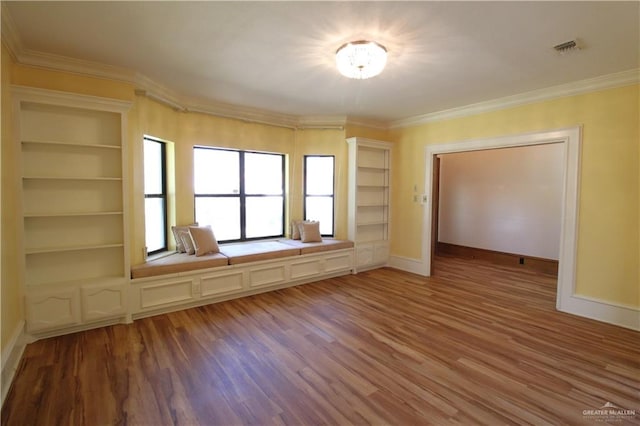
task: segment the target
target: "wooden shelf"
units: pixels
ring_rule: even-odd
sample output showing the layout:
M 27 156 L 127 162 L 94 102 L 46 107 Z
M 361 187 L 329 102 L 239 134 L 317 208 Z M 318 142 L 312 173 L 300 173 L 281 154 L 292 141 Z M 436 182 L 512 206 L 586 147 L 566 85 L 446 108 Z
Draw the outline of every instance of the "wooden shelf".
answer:
M 387 189 L 390 187 L 389 186 L 385 184 L 383 185 L 372 185 L 364 184 L 366 185 L 360 184 L 358 184 L 358 188 L 364 189 L 367 190 L 382 190 Z
M 60 247 L 39 248 L 25 249 L 25 254 L 30 255 L 38 254 L 70 252 L 75 251 L 96 250 L 114 248 L 122 247 L 125 245 L 121 243 L 115 244 L 93 245 L 78 246 Z
M 384 167 L 364 166 L 358 166 L 357 169 L 360 170 L 366 171 L 383 172 L 389 171 L 389 169 L 388 167 Z
M 84 279 L 65 281 L 39 282 L 27 282 L 26 285 L 31 288 L 38 287 L 44 287 L 48 290 L 59 288 L 80 287 L 86 284 L 89 279 L 92 285 L 98 286 L 103 285 L 111 285 L 115 286 L 125 284 L 127 276 L 119 276 L 115 275 L 113 276 L 107 276 Z
M 375 209 L 373 208 L 379 209 L 381 208 L 386 209 L 390 206 L 389 205 L 385 203 L 376 204 L 370 203 L 366 204 L 358 204 L 356 207 L 359 209 Z
M 23 176 L 23 179 L 28 180 L 44 180 L 53 181 L 58 180 L 63 181 L 67 181 L 71 180 L 72 181 L 122 181 L 122 177 L 84 177 L 62 176 Z
M 23 218 L 48 218 L 71 217 L 85 217 L 100 216 L 121 215 L 125 214 L 121 211 L 100 211 L 96 212 L 72 212 L 50 213 L 25 213 Z
M 72 147 L 84 148 L 95 149 L 93 148 L 102 149 L 107 149 L 122 150 L 121 146 L 117 145 L 112 145 L 91 143 L 83 144 L 79 143 L 67 142 L 53 141 L 31 140 L 23 140 L 21 144 L 47 145 L 51 146 Z
M 382 225 L 386 226 L 388 225 L 388 221 L 386 220 L 380 220 L 380 221 L 360 222 L 357 223 L 358 228 L 359 227 L 372 226 L 377 226 Z

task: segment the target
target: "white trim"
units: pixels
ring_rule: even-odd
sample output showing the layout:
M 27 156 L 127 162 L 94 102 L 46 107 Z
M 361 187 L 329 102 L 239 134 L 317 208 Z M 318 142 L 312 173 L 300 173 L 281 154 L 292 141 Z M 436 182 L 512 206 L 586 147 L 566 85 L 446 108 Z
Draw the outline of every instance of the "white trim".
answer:
M 424 265 L 422 259 L 417 259 L 399 256 L 390 255 L 389 260 L 387 266 L 404 271 L 421 275 L 424 275 Z
M 425 150 L 426 161 L 425 180 L 425 190 L 427 195 L 423 213 L 422 261 L 424 268 L 420 273 L 426 276 L 430 276 L 431 262 L 431 242 L 432 200 L 433 196 L 432 173 L 435 155 L 448 153 L 533 145 L 553 143 L 562 143 L 564 147 L 563 204 L 560 238 L 559 264 L 556 306 L 558 310 L 584 316 L 584 311 L 579 310 L 573 311 L 576 306 L 569 301 L 575 296 L 575 281 L 578 215 L 581 138 L 581 126 L 563 129 L 523 134 L 432 145 L 426 145 Z
M 3 348 L 1 356 L 1 392 L 0 390 L 1 398 L 0 404 L 3 404 L 7 395 L 14 377 L 17 370 L 27 343 L 24 332 L 25 321 L 20 321 L 17 325 L 5 348 Z
M 565 309 L 560 309 L 564 312 L 619 326 L 638 331 L 640 331 L 640 308 L 618 304 L 594 298 L 578 295 L 573 295 L 563 301 Z
M 116 81 L 131 82 L 133 81 L 135 73 L 127 69 L 106 64 L 54 54 L 27 49 L 23 49 L 17 52 L 17 59 L 19 63 L 29 66 L 66 72 L 93 77 L 103 78 Z
M 125 113 L 130 107 L 132 102 L 123 100 L 119 100 L 88 95 L 45 89 L 37 88 L 28 86 L 11 85 L 12 93 L 17 102 L 30 102 L 47 103 L 78 108 L 97 109 L 114 112 Z
M 596 77 L 514 95 L 440 111 L 406 118 L 391 122 L 389 128 L 393 129 L 414 126 L 431 122 L 463 117 L 547 100 L 592 92 L 640 83 L 640 69 L 632 69 L 625 71 Z

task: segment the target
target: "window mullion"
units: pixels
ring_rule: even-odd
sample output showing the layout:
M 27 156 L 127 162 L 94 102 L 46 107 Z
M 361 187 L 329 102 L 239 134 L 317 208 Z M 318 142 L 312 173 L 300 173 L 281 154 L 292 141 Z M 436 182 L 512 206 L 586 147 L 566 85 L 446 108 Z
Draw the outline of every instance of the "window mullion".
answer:
M 244 154 L 245 154 L 242 150 L 239 154 L 239 175 L 240 173 L 239 179 L 240 189 L 239 187 L 240 209 L 240 224 L 241 240 L 246 239 L 246 204 L 245 181 L 245 159 Z

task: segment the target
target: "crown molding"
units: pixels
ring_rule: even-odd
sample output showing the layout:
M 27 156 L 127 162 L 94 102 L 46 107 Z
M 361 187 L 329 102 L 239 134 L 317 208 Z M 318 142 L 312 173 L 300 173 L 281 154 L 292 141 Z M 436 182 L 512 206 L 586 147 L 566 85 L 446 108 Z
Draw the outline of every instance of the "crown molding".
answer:
M 625 71 L 578 81 L 523 93 L 455 108 L 406 118 L 390 122 L 389 129 L 409 127 L 432 122 L 463 117 L 513 107 L 558 98 L 577 95 L 595 91 L 608 89 L 640 83 L 640 69 L 633 69 Z
M 193 101 L 188 104 L 186 108 L 187 112 L 195 112 L 213 115 L 242 121 L 288 128 L 294 129 L 297 128 L 299 118 L 297 116 L 278 113 L 271 111 L 207 100 L 208 101 Z
M 11 85 L 12 95 L 20 101 L 47 103 L 72 107 L 98 108 L 104 110 L 116 112 L 127 112 L 133 103 L 130 101 L 113 99 L 89 95 L 47 89 L 37 88 L 29 86 Z
M 18 53 L 17 58 L 19 63 L 30 66 L 58 71 L 63 71 L 76 74 L 130 83 L 134 82 L 135 73 L 125 68 L 69 57 L 26 49 Z
M 200 113 L 249 122 L 294 129 L 308 129 L 312 128 L 323 129 L 345 128 L 346 116 L 299 116 L 279 113 L 267 110 L 242 106 L 204 99 L 199 99 L 183 96 L 169 88 L 156 82 L 148 77 L 138 73 L 135 78 L 136 94 L 144 96 L 166 105 L 178 111 Z
M 297 128 L 300 129 L 332 129 L 343 130 L 349 119 L 345 116 L 302 116 L 298 117 Z

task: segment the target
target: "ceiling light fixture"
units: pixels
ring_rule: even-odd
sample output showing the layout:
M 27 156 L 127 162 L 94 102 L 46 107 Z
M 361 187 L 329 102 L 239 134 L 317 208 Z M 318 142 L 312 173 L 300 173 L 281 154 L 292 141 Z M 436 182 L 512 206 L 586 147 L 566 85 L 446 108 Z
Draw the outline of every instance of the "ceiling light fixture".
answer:
M 336 61 L 337 67 L 340 73 L 347 77 L 355 79 L 365 79 L 373 77 L 381 73 L 386 64 L 387 58 L 387 51 L 385 47 L 373 41 L 360 40 L 347 43 L 338 48 L 336 52 Z

